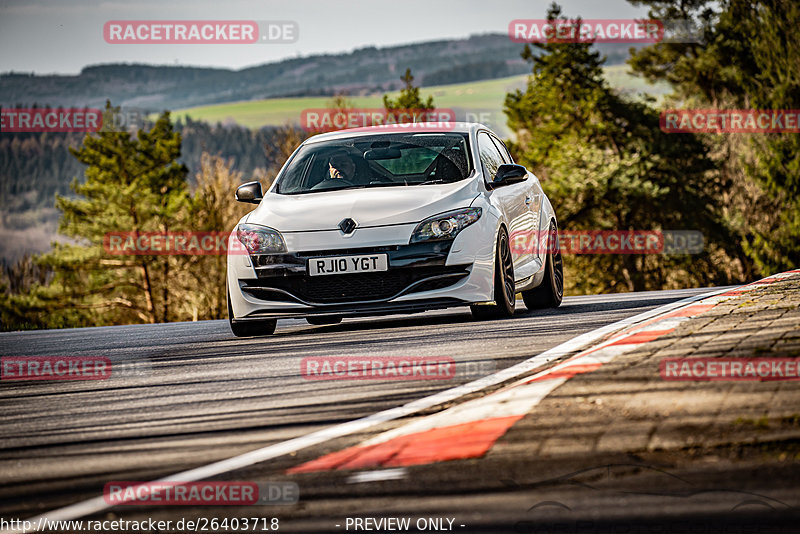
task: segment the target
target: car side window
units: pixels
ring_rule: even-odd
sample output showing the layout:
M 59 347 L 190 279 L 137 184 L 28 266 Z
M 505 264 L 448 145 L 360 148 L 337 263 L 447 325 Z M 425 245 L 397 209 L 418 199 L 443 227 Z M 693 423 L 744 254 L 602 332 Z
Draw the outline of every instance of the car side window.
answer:
M 503 157 L 489 135 L 484 132 L 478 133 L 478 142 L 479 154 L 484 170 L 485 178 L 488 182 L 493 180 L 498 168 L 503 162 Z
M 501 140 L 494 136 L 491 137 L 498 149 L 503 159 L 503 163 L 512 164 L 514 163 L 513 159 L 510 154 L 510 153 L 505 145 Z

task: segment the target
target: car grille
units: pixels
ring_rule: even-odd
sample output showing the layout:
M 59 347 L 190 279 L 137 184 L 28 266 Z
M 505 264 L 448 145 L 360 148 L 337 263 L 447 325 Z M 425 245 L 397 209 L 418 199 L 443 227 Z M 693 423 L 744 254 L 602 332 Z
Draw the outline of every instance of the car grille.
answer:
M 280 293 L 270 289 L 278 289 L 287 292 L 305 302 L 325 304 L 380 300 L 385 300 L 397 295 L 416 282 L 432 277 L 442 277 L 427 281 L 412 288 L 410 292 L 424 291 L 446 287 L 455 283 L 469 274 L 463 266 L 437 266 L 435 267 L 392 269 L 382 272 L 316 276 L 294 276 L 266 277 L 248 281 L 243 289 L 257 298 L 273 300 L 292 300 L 279 297 Z

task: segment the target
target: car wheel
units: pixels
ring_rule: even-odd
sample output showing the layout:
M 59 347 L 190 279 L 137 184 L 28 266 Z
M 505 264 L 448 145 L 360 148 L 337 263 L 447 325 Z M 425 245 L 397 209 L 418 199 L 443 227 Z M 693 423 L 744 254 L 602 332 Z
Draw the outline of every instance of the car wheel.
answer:
M 267 335 L 273 334 L 276 328 L 277 320 L 270 320 L 238 321 L 234 320 L 229 291 L 226 280 L 226 292 L 227 308 L 230 327 L 233 334 L 237 337 L 249 337 Z
M 474 304 L 470 306 L 473 317 L 477 319 L 493 319 L 510 317 L 514 315 L 516 298 L 513 260 L 510 249 L 508 235 L 505 228 L 501 228 L 498 238 L 496 250 L 494 281 L 494 301 L 490 304 Z
M 317 325 L 315 326 L 324 325 L 332 325 L 341 323 L 343 317 L 307 317 L 306 320 L 310 325 Z
M 521 292 L 523 300 L 528 310 L 557 307 L 561 304 L 563 297 L 564 279 L 562 258 L 558 244 L 558 235 L 555 223 L 551 222 L 548 234 L 548 253 L 546 259 L 546 269 L 544 279 L 540 285 L 530 290 Z

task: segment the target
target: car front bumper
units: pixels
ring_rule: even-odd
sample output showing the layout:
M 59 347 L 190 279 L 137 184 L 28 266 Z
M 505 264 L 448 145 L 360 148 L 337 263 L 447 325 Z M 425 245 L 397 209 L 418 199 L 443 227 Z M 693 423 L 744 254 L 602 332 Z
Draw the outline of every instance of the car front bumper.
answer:
M 492 300 L 493 247 L 480 244 L 495 242 L 490 225 L 481 225 L 479 221 L 459 233 L 455 240 L 410 244 L 406 241 L 374 246 L 375 238 L 369 235 L 369 229 L 360 229 L 362 240 L 329 239 L 326 243 L 337 247 L 261 256 L 234 255 L 228 256 L 228 284 L 234 317 L 238 320 L 332 315 L 343 316 L 379 315 L 393 313 L 410 313 Z M 315 258 L 383 253 L 388 255 L 389 271 L 316 276 L 308 276 L 308 261 Z M 372 246 L 357 246 L 366 243 Z

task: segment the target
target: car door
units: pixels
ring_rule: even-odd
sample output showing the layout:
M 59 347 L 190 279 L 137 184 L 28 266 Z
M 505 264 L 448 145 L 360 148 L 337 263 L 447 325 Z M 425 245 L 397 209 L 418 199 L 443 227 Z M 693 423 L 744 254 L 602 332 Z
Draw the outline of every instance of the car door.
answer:
M 519 278 L 516 273 L 524 264 L 527 255 L 525 250 L 520 247 L 513 246 L 513 239 L 525 231 L 525 226 L 530 223 L 526 219 L 529 211 L 525 203 L 526 181 L 494 189 L 490 192 L 492 203 L 504 213 L 509 225 L 509 234 L 512 258 L 514 263 L 515 275 Z M 485 177 L 487 181 L 493 180 L 499 166 L 507 161 L 490 134 L 482 130 L 477 136 L 479 153 Z
M 521 279 L 530 276 L 536 272 L 540 265 L 539 245 L 543 236 L 538 234 L 543 197 L 543 192 L 537 179 L 530 173 L 530 178 L 518 185 L 522 186 L 516 191 L 522 203 L 520 217 L 514 232 L 509 236 L 513 254 L 515 249 L 518 256 L 519 265 L 517 278 Z M 509 151 L 500 139 L 492 135 L 491 138 L 497 147 L 505 163 L 514 163 Z

